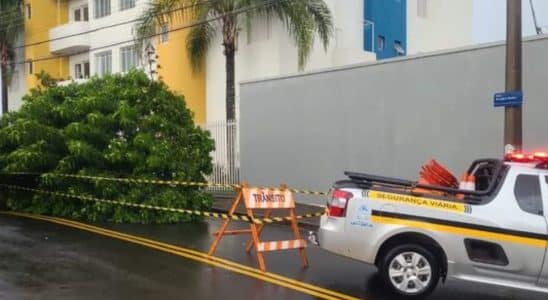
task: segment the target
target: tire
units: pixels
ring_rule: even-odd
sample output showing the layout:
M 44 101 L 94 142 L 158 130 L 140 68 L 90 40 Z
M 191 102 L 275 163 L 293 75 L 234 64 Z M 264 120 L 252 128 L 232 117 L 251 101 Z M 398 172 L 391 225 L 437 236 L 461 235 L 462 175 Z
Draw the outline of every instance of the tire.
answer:
M 396 295 L 401 296 L 406 299 L 416 299 L 424 297 L 430 294 L 436 287 L 440 278 L 440 266 L 438 258 L 429 250 L 421 245 L 411 244 L 405 244 L 394 247 L 385 252 L 381 260 L 379 268 L 380 274 L 383 281 L 389 291 Z

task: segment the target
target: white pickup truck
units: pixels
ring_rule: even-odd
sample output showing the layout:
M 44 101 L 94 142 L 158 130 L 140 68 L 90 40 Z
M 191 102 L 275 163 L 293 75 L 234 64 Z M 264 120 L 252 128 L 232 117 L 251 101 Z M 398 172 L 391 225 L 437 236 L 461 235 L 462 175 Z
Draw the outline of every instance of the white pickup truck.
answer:
M 467 171 L 477 179 L 472 190 L 426 185 L 409 181 L 357 173 L 346 172 L 348 179 L 336 182 L 333 187 L 326 214 L 322 218 L 316 239 L 321 247 L 334 253 L 376 265 L 385 284 L 393 293 L 410 298 L 422 297 L 433 291 L 441 279 L 449 278 L 548 293 L 548 175 L 548 153 L 538 153 L 534 155 L 517 154 L 508 156 L 505 160 L 485 159 L 475 161 Z M 417 193 L 417 188 L 424 192 Z

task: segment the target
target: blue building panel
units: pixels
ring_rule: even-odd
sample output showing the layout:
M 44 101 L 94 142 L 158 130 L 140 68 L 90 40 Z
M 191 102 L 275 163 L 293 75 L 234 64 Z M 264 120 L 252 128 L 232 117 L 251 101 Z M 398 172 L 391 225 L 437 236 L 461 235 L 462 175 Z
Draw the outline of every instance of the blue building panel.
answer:
M 375 52 L 378 60 L 399 56 L 406 54 L 406 40 L 407 32 L 406 27 L 407 23 L 406 16 L 406 0 L 364 0 L 364 15 L 365 19 L 364 30 L 364 49 L 367 51 Z

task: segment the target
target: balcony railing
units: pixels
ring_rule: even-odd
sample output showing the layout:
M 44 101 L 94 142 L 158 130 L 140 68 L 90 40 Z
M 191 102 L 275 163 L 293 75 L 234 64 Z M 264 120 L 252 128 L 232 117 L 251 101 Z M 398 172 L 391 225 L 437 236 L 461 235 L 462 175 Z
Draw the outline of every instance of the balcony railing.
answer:
M 57 82 L 58 85 L 61 86 L 66 86 L 72 83 L 81 84 L 79 83 L 84 83 L 90 80 L 88 79 L 90 78 L 83 78 L 79 79 L 73 79 L 65 80 Z
M 49 31 L 50 45 L 50 52 L 54 54 L 59 54 L 63 55 L 72 54 L 84 51 L 90 48 L 90 42 L 89 33 L 84 33 L 89 30 L 89 22 L 72 22 L 53 28 Z

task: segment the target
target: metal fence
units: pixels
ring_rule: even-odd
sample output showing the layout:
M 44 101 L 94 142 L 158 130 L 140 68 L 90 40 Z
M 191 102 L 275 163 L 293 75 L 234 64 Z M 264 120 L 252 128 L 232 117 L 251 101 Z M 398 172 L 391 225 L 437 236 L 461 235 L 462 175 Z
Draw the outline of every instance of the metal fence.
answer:
M 239 146 L 238 121 L 218 121 L 201 125 L 202 128 L 208 130 L 215 142 L 215 150 L 211 154 L 213 161 L 213 173 L 207 178 L 211 183 L 228 184 L 235 184 L 240 183 L 240 165 Z M 207 189 L 214 191 L 227 191 L 227 188 L 211 187 Z

